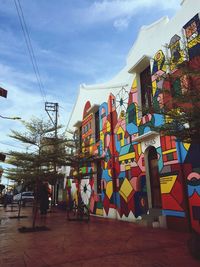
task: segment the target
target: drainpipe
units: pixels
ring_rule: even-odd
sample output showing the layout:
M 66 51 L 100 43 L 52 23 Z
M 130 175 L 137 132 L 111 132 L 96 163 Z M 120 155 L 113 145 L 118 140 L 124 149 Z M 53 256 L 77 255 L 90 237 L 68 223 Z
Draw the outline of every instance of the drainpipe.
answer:
M 116 178 L 115 161 L 115 155 L 114 157 L 115 149 L 114 151 L 115 143 L 114 136 L 113 119 L 112 102 L 112 100 L 110 96 L 109 99 L 109 106 L 110 114 L 110 118 L 111 128 L 110 126 L 111 132 L 111 136 L 112 152 L 112 175 L 113 189 L 113 193 L 115 193 L 114 196 L 114 200 L 116 212 L 115 217 L 116 215 L 116 220 L 117 218 L 117 200 L 116 195 L 117 189 Z

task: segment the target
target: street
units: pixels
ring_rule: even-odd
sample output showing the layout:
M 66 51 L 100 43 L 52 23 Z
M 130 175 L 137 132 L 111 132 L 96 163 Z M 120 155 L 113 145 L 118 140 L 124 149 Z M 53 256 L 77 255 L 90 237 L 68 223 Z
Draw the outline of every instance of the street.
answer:
M 3 207 L 0 207 L 0 216 L 1 220 L 0 227 L 0 267 L 35 267 L 50 266 L 54 267 L 75 266 L 116 266 L 153 267 L 189 267 L 196 267 L 200 265 L 198 261 L 194 260 L 189 254 L 186 243 L 190 235 L 187 233 L 181 233 L 168 230 L 148 228 L 131 223 L 95 217 L 91 216 L 90 223 L 72 221 L 70 223 L 66 218 L 66 212 L 57 210 L 47 214 L 46 225 L 51 229 L 48 231 L 43 231 L 31 233 L 19 233 L 18 228 L 24 226 L 31 227 L 31 217 L 32 215 L 30 206 L 22 209 L 22 214 L 28 218 L 16 219 L 9 219 L 9 217 L 16 216 L 18 212 L 12 211 L 7 207 L 8 211 L 4 211 Z M 40 218 L 37 219 L 37 226 L 42 225 Z

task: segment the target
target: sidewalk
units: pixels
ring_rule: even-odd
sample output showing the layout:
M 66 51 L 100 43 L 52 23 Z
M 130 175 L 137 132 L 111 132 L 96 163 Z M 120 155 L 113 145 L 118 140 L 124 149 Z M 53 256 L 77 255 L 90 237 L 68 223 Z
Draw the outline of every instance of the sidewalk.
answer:
M 114 220 L 92 217 L 89 223 L 83 222 L 67 221 L 65 212 L 57 211 L 47 214 L 47 226 L 52 230 L 48 231 L 31 233 L 19 233 L 18 228 L 24 226 L 31 226 L 31 208 L 26 207 L 22 209 L 22 215 L 26 215 L 29 217 L 18 220 L 16 219 L 10 219 L 7 217 L 17 215 L 17 212 L 6 212 L 0 206 L 0 216 L 1 220 L 0 227 L 0 267 L 48 267 L 83 266 L 108 267 L 117 266 L 122 267 L 126 266 L 141 267 L 199 267 L 200 263 L 192 258 L 187 249 L 186 243 L 189 237 L 188 233 L 180 233 L 168 230 L 146 228 L 132 223 L 122 222 Z

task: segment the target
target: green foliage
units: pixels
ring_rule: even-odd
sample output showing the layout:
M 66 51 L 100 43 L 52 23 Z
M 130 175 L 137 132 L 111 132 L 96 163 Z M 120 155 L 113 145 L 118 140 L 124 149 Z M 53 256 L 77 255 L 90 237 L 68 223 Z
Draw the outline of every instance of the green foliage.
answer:
M 163 115 L 164 124 L 158 127 L 153 127 L 152 129 L 157 131 L 164 135 L 175 136 L 177 140 L 188 143 L 200 143 L 200 138 L 199 134 L 200 124 L 200 73 L 199 68 L 195 68 L 187 62 L 178 66 L 177 70 L 173 73 L 164 76 L 163 88 L 162 95 L 163 93 L 164 105 L 162 109 L 154 108 L 153 112 Z
M 62 134 L 55 138 L 55 128 L 51 126 L 51 123 L 38 119 L 33 119 L 29 122 L 22 122 L 25 126 L 26 131 L 22 133 L 21 132 L 13 131 L 10 137 L 17 140 L 23 144 L 32 148 L 31 151 L 27 148 L 26 152 L 22 151 L 10 151 L 8 156 L 7 163 L 11 164 L 14 167 L 5 169 L 5 174 L 8 178 L 16 181 L 16 182 L 34 186 L 38 182 L 44 180 L 53 185 L 60 179 L 64 179 L 64 174 L 57 172 L 58 167 L 65 166 L 71 166 L 75 170 L 80 170 L 80 168 L 94 161 L 96 157 L 87 153 L 83 153 L 80 148 L 79 139 L 75 134 L 71 132 L 70 137 L 66 138 Z
M 27 130 L 23 133 L 12 131 L 10 137 L 26 145 L 31 145 L 32 151 L 27 150 L 26 152 L 10 151 L 7 163 L 13 165 L 13 168 L 7 168 L 5 172 L 7 177 L 18 182 L 22 181 L 27 184 L 33 184 L 40 180 L 44 180 L 49 181 L 54 184 L 57 180 L 65 176 L 62 174 L 58 174 L 56 170 L 55 166 L 61 166 L 66 164 L 66 155 L 64 147 L 65 140 L 62 138 L 55 137 L 55 128 L 51 126 L 51 122 L 45 122 L 40 119 L 33 119 L 29 122 L 22 122 Z

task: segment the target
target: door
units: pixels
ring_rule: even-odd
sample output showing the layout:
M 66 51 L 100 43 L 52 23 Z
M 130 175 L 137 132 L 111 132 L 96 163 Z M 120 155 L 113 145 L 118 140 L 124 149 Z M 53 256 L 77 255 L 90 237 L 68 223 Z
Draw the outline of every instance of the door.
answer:
M 158 161 L 157 152 L 155 148 L 156 147 L 150 147 L 148 155 L 149 174 L 150 176 L 151 191 L 152 203 L 152 208 L 157 208 L 161 209 L 162 207 L 161 194 L 160 185 L 160 181 L 158 165 Z

